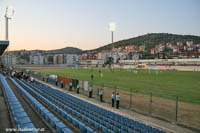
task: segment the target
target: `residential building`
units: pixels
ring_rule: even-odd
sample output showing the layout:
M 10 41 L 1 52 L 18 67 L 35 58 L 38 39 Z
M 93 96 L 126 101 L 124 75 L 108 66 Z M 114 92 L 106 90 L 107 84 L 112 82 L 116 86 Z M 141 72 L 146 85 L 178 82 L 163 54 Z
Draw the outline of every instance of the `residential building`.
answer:
M 186 45 L 188 46 L 193 45 L 193 41 L 186 41 Z
M 65 54 L 64 57 L 64 64 L 71 65 L 79 64 L 80 60 L 80 56 L 76 54 Z
M 53 57 L 53 64 L 64 64 L 64 55 L 62 54 L 55 54 Z
M 30 64 L 35 64 L 40 65 L 44 64 L 44 57 L 42 55 L 38 54 L 39 55 L 30 55 L 30 59 L 29 60 Z

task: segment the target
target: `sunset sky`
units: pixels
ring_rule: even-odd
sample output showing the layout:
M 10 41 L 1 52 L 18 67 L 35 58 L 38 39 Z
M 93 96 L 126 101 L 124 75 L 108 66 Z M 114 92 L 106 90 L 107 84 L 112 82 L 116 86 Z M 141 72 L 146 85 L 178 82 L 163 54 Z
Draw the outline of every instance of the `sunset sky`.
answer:
M 88 49 L 93 49 L 107 44 L 111 42 L 111 34 L 108 28 L 109 23 L 114 22 L 116 23 L 116 30 L 114 33 L 114 41 L 117 41 L 130 38 L 149 33 L 166 33 L 200 35 L 200 0 L 0 0 L 0 40 L 5 40 L 5 21 L 4 16 L 7 5 L 12 5 L 15 10 L 14 18 L 9 23 L 9 37 L 10 43 L 9 50 L 28 49 L 26 50 L 39 49 L 45 50 L 63 48 L 68 46 L 77 47 L 85 50 Z

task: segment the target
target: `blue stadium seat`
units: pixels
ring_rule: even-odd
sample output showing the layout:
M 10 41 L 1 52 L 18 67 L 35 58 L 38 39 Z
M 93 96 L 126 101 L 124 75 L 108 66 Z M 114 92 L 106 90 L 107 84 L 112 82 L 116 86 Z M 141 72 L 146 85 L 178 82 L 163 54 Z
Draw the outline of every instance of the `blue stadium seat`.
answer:
M 87 131 L 85 124 L 84 124 L 81 122 L 77 123 L 79 124 L 79 128 L 82 132 L 86 133 Z
M 48 111 L 45 115 L 45 119 L 49 122 L 50 122 L 50 118 L 54 117 L 53 116 L 53 114 L 49 112 Z
M 26 112 L 21 112 L 17 113 L 13 116 L 16 117 L 17 119 L 23 117 L 27 117 L 27 116 Z
M 44 108 L 45 109 L 41 110 L 41 112 L 42 116 L 46 116 L 44 115 L 49 112 L 48 110 Z
M 94 132 L 93 129 L 92 129 L 89 127 L 85 128 L 87 129 L 87 133 L 93 133 Z
M 63 132 L 62 129 L 66 127 L 65 126 L 62 122 L 57 122 L 56 124 L 55 122 L 56 129 L 58 133 L 62 133 Z
M 24 109 L 22 108 L 17 108 L 19 109 L 15 109 L 12 111 L 13 115 L 19 112 L 24 112 Z
M 72 116 L 68 114 L 67 116 L 67 120 L 70 122 L 72 122 Z
M 88 118 L 88 123 L 93 126 L 95 126 L 95 122 L 91 119 Z
M 62 131 L 62 133 L 74 133 L 68 128 L 63 128 Z
M 31 121 L 29 117 L 27 116 L 28 117 L 24 117 L 18 118 L 16 122 L 17 122 L 17 125 L 19 125 L 27 123 L 31 123 Z
M 77 119 L 73 118 L 72 117 L 72 122 L 74 126 L 78 127 L 79 125 L 79 123 Z
M 50 118 L 50 124 L 55 128 L 56 125 L 55 124 L 60 121 L 55 117 L 54 116 Z
M 95 125 L 95 128 L 99 130 L 101 130 L 101 125 L 99 123 L 95 122 L 94 121 Z

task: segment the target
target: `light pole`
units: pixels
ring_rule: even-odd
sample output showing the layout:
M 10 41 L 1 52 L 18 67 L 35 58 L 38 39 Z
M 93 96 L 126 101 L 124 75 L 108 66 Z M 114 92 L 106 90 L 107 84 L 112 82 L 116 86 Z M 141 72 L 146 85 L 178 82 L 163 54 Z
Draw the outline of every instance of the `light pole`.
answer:
M 6 9 L 5 18 L 5 39 L 7 42 L 9 38 L 8 37 L 8 29 L 9 19 L 11 19 L 12 18 L 14 14 L 14 10 L 12 6 L 8 6 Z M 9 58 L 8 47 L 7 50 L 7 65 L 9 65 Z
M 5 40 L 8 40 L 8 23 L 10 22 L 8 22 L 10 18 L 11 20 L 14 14 L 14 9 L 10 6 L 9 5 L 6 9 L 5 18 L 5 32 L 6 36 L 5 34 Z
M 111 32 L 111 36 L 112 46 L 113 44 L 113 34 L 116 29 L 116 27 L 115 23 L 110 23 L 109 26 L 109 31 Z M 114 46 L 113 47 L 114 49 Z
M 113 38 L 113 34 L 115 30 L 116 32 L 116 24 L 114 23 L 110 23 L 109 26 L 109 31 L 111 32 L 111 36 L 112 46 L 114 50 Z M 111 58 L 115 59 L 114 58 L 113 55 L 113 51 L 111 54 Z

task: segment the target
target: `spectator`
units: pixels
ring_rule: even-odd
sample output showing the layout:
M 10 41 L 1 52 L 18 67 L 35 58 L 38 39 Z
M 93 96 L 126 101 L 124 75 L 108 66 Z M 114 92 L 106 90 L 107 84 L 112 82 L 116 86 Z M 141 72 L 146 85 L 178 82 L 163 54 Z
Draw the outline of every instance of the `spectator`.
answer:
M 100 102 L 103 102 L 103 90 L 102 88 L 99 92 L 100 100 Z
M 115 93 L 113 91 L 112 96 L 112 107 L 114 107 L 115 97 Z
M 14 70 L 11 74 L 11 77 L 14 78 L 15 74 Z
M 116 108 L 118 109 L 119 108 L 120 96 L 117 92 L 116 99 Z
M 46 77 L 46 81 L 48 84 L 49 75 L 47 75 Z
M 45 81 L 45 78 L 43 74 L 42 77 L 42 81 Z
M 65 87 L 64 86 L 64 82 L 61 80 L 60 84 L 61 82 L 61 88 Z
M 79 94 L 80 85 L 78 83 L 77 86 L 77 94 Z
M 91 86 L 90 85 L 89 94 L 89 98 L 92 98 L 93 87 Z
M 70 82 L 69 85 L 69 91 L 72 91 L 72 82 Z
M 28 81 L 29 77 L 26 73 L 25 78 L 25 80 Z
M 56 83 L 55 83 L 57 87 L 58 83 L 58 79 L 56 77 Z
M 32 84 L 34 81 L 34 79 L 31 75 L 30 80 Z
M 24 73 L 22 70 L 20 77 L 20 79 L 23 79 Z

